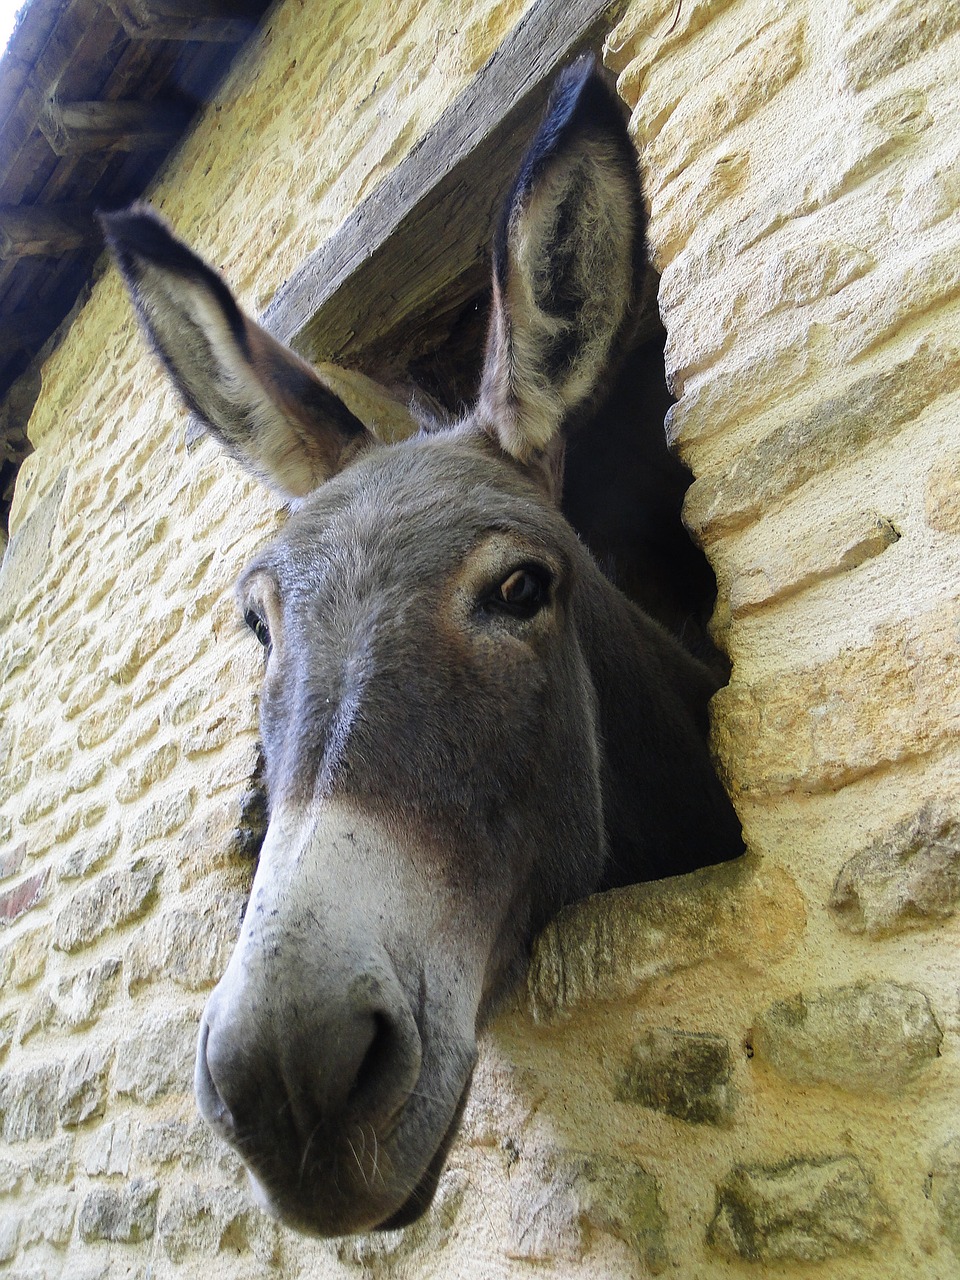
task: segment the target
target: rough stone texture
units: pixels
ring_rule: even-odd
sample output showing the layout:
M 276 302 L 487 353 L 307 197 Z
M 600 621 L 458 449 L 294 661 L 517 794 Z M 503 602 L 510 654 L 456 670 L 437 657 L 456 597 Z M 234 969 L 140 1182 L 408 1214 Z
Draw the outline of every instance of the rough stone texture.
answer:
M 956 1256 L 960 1260 L 960 1137 L 953 1136 L 940 1146 L 934 1155 L 929 1176 L 929 1192 L 938 1216 L 941 1230 Z
M 939 532 L 956 535 L 960 533 L 960 450 L 953 450 L 930 470 L 926 478 L 925 495 L 925 513 L 928 524 Z
M 54 1193 L 35 1205 L 22 1223 L 20 1242 L 22 1248 L 42 1242 L 61 1248 L 68 1242 L 72 1233 L 77 1210 L 76 1196 L 71 1193 Z
M 857 1159 L 847 1155 L 813 1160 L 795 1160 L 776 1166 L 747 1166 L 734 1169 L 718 1187 L 717 1210 L 708 1230 L 708 1242 L 726 1256 L 758 1262 L 800 1261 L 814 1262 L 837 1258 L 875 1244 L 891 1225 L 891 1216 L 875 1190 L 872 1178 Z
M 106 1241 L 137 1243 L 151 1238 L 156 1230 L 157 1202 L 160 1188 L 156 1181 L 134 1178 L 121 1191 L 110 1188 L 98 1188 L 90 1192 L 84 1200 L 79 1215 L 78 1228 L 81 1238 L 88 1243 Z
M 60 1078 L 60 1065 L 47 1065 L 32 1068 L 18 1074 L 9 1069 L 0 1078 L 0 1130 L 4 1141 L 14 1143 L 53 1137 L 56 1124 L 56 1101 Z
M 186 1093 L 192 1089 L 193 1063 L 198 1022 L 194 1015 L 176 1014 L 148 1014 L 135 1034 L 121 1040 L 118 1046 L 113 1086 L 119 1095 L 128 1095 L 141 1102 L 151 1102 L 169 1093 Z
M 701 1033 L 678 1032 L 663 1028 L 652 1028 L 634 1041 L 629 1062 L 618 1085 L 617 1096 L 624 1101 L 634 1102 L 694 1124 L 722 1124 L 732 1119 L 734 1099 L 731 1083 L 731 1058 L 729 1042 L 723 1037 Z
M 925 338 L 903 359 L 894 365 L 866 374 L 807 413 L 778 426 L 752 448 L 731 459 L 724 471 L 695 481 L 685 506 L 685 519 L 701 537 L 710 539 L 754 521 L 762 512 L 827 467 L 854 458 L 862 450 L 893 434 L 950 386 L 960 366 L 960 349 L 950 342 Z
M 252 1252 L 260 1263 L 271 1268 L 276 1259 L 276 1226 L 251 1206 L 247 1195 L 233 1187 L 204 1188 L 192 1184 L 177 1189 L 167 1202 L 159 1220 L 158 1233 L 163 1250 L 171 1260 L 178 1263 L 191 1255 L 227 1252 L 234 1254 Z
M 757 1059 L 768 1062 L 784 1076 L 798 1084 L 828 1083 L 857 1092 L 867 1088 L 897 1094 L 914 1081 L 938 1056 L 944 1035 L 925 994 L 891 982 L 836 987 L 808 997 L 801 995 L 772 1004 L 756 1019 L 752 1045 Z
M 734 617 L 785 598 L 815 583 L 858 567 L 867 560 L 879 555 L 898 540 L 899 534 L 892 522 L 875 512 L 841 513 L 819 529 L 806 530 L 802 545 L 778 543 L 766 546 L 756 558 L 743 564 L 729 591 L 729 610 Z
M 105 874 L 91 885 L 78 890 L 58 915 L 54 928 L 54 946 L 61 951 L 73 952 L 89 944 L 108 931 L 135 920 L 147 910 L 151 904 L 160 869 L 155 863 L 147 859 L 138 859 L 129 868 Z
M 425 1216 L 409 1228 L 339 1239 L 335 1243 L 336 1256 L 339 1262 L 351 1268 L 361 1268 L 364 1274 L 401 1273 L 429 1268 L 431 1259 L 450 1241 L 456 1230 L 458 1216 L 469 1188 L 469 1179 L 462 1169 L 448 1168 L 442 1176 L 433 1204 Z
M 829 903 L 846 929 L 875 938 L 923 927 L 954 916 L 960 904 L 960 818 L 941 801 L 933 800 L 880 836 L 842 866 Z
M 59 1091 L 58 1106 L 60 1124 L 66 1127 L 79 1125 L 104 1113 L 107 1099 L 107 1079 L 113 1056 L 112 1048 L 97 1048 L 92 1046 L 78 1053 L 65 1067 Z
M 634 995 L 656 979 L 720 961 L 763 967 L 789 955 L 796 945 L 804 924 L 804 905 L 794 883 L 783 871 L 772 874 L 741 860 L 666 881 L 618 890 L 567 909 L 538 937 L 528 977 L 528 999 L 535 1018 L 541 1022 L 567 1017 L 579 1004 Z M 743 949 L 744 935 L 751 936 L 751 951 Z
M 591 1231 L 606 1232 L 625 1243 L 653 1274 L 658 1274 L 667 1263 L 663 1235 L 666 1224 L 656 1180 L 639 1165 L 554 1149 L 541 1149 L 532 1158 L 521 1159 L 510 1176 L 511 1212 L 507 1252 L 511 1257 L 530 1262 L 581 1259 L 589 1247 Z
M 155 926 L 144 930 L 132 944 L 125 957 L 125 971 L 128 988 L 132 994 L 148 983 L 168 978 L 192 992 L 212 987 L 223 974 L 237 935 L 245 903 L 245 894 L 221 896 L 214 912 L 201 913 L 183 910 L 166 913 Z
M 920 617 L 878 625 L 867 644 L 862 641 L 817 665 L 794 669 L 788 682 L 781 675 L 735 680 L 716 695 L 713 705 L 717 719 L 716 740 L 729 777 L 739 790 L 775 794 L 796 790 L 813 793 L 836 789 L 874 771 L 926 755 L 952 743 L 960 732 L 960 636 L 956 628 L 957 603 L 949 600 Z

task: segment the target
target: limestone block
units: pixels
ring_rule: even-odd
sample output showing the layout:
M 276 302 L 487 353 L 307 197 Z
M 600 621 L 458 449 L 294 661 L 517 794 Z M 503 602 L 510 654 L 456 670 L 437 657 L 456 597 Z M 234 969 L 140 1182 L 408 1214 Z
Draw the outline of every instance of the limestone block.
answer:
M 923 616 L 877 626 L 868 645 L 844 651 L 817 666 L 791 671 L 789 681 L 778 675 L 745 684 L 735 680 L 715 695 L 712 705 L 716 748 L 733 789 L 773 794 L 794 790 L 817 793 L 835 789 L 883 765 L 927 754 L 960 732 L 960 637 L 956 624 L 957 605 L 949 603 Z
M 75 1196 L 71 1193 L 47 1191 L 42 1198 L 34 1202 L 22 1222 L 20 1246 L 24 1248 L 43 1242 L 61 1248 L 67 1244 L 72 1234 L 77 1205 Z
M 74 1031 L 90 1025 L 107 1005 L 113 996 L 119 981 L 120 961 L 115 957 L 109 957 L 74 975 L 61 977 L 50 992 L 55 1011 L 54 1024 Z
M 0 1214 L 0 1264 L 8 1262 L 15 1257 L 19 1246 L 21 1219 L 19 1213 L 8 1211 Z
M 177 634 L 181 626 L 183 614 L 182 608 L 173 607 L 136 629 L 135 638 L 108 664 L 109 678 L 119 685 L 129 684 L 151 657 Z
M 773 24 L 723 64 L 701 84 L 692 84 L 661 130 L 653 136 L 639 106 L 632 119 L 631 126 L 642 148 L 645 162 L 653 172 L 655 185 L 660 185 L 684 169 L 697 154 L 726 137 L 733 127 L 767 104 L 801 67 L 805 56 L 806 25 L 804 17 Z
M 461 1140 L 466 1143 L 501 1148 L 505 1143 L 515 1145 L 528 1126 L 533 1115 L 547 1095 L 547 1088 L 535 1072 L 517 1065 L 499 1049 L 495 1037 L 484 1037 L 482 1048 L 474 1073 L 460 1129 Z
M 83 749 L 91 749 L 112 738 L 123 726 L 129 722 L 132 700 L 129 694 L 115 695 L 92 707 L 77 726 L 77 742 Z
M 70 473 L 69 468 L 63 468 L 46 493 L 35 503 L 31 514 L 17 527 L 11 517 L 11 538 L 0 563 L 0 629 L 12 617 L 32 586 L 45 570 L 49 561 L 51 540 Z
M 112 1048 L 94 1045 L 83 1050 L 65 1065 L 61 1082 L 58 1100 L 59 1122 L 65 1127 L 74 1127 L 103 1114 L 106 1106 L 107 1092 L 107 1080 L 113 1056 Z
M 755 302 L 760 314 L 769 314 L 785 307 L 803 306 L 838 293 L 850 283 L 869 272 L 876 264 L 873 255 L 859 246 L 836 239 L 826 239 L 812 243 L 803 239 L 793 245 L 779 246 L 779 251 L 768 257 L 762 275 L 759 294 Z
M 890 438 L 901 425 L 913 420 L 950 385 L 960 369 L 960 350 L 936 339 L 922 339 L 905 360 L 877 368 L 857 380 L 840 395 L 829 398 L 809 412 L 777 427 L 755 445 L 731 459 L 725 457 L 723 470 L 699 477 L 690 488 L 684 510 L 685 521 L 701 538 L 713 538 L 720 533 L 743 527 L 812 477 L 841 462 L 846 463 L 868 445 Z
M 865 1249 L 877 1242 L 892 1224 L 891 1215 L 875 1190 L 872 1177 L 856 1157 L 842 1155 L 817 1159 L 794 1159 L 775 1166 L 736 1166 L 719 1186 L 716 1212 L 707 1234 L 708 1243 L 728 1257 L 768 1263 L 787 1261 L 815 1262 L 840 1257 Z
M 89 1176 L 114 1175 L 125 1177 L 130 1171 L 133 1149 L 133 1142 L 130 1119 L 117 1121 L 108 1121 L 94 1128 L 83 1149 L 82 1167 Z
M 180 890 L 186 889 L 213 872 L 242 872 L 242 886 L 247 887 L 251 879 L 250 849 L 259 848 L 259 844 L 251 838 L 249 831 L 240 825 L 241 809 L 235 797 L 222 796 L 203 808 L 191 823 L 178 835 L 176 851 Z
M 125 777 L 116 788 L 117 799 L 122 803 L 129 803 L 142 795 L 152 786 L 168 777 L 175 767 L 179 753 L 176 743 L 168 742 L 148 752 L 138 764 L 129 768 Z
M 191 1252 L 209 1257 L 223 1251 L 233 1255 L 252 1251 L 262 1265 L 270 1265 L 275 1259 L 277 1247 L 277 1227 L 254 1207 L 245 1193 L 234 1187 L 201 1187 L 195 1184 L 176 1187 L 165 1205 L 159 1221 L 158 1234 L 165 1253 L 174 1262 L 182 1262 Z
M 6 1159 L 0 1159 L 0 1193 L 8 1195 L 19 1190 L 22 1184 L 25 1171 L 20 1163 Z
M 685 875 L 612 891 L 566 908 L 537 938 L 528 974 L 527 993 L 533 1018 L 544 1023 L 565 1018 L 581 1003 L 633 997 L 658 978 L 719 960 L 762 970 L 793 952 L 804 930 L 806 915 L 804 900 L 792 879 L 779 869 L 755 866 L 747 858 Z M 750 949 L 744 949 L 743 938 L 750 937 Z
M 128 989 L 132 995 L 148 983 L 167 978 L 190 991 L 205 990 L 215 985 L 224 972 L 238 934 L 246 901 L 246 894 L 229 893 L 221 895 L 214 911 L 203 913 L 186 910 L 168 911 L 154 924 L 140 932 L 126 952 L 125 966 Z
M 74 1141 L 72 1136 L 64 1135 L 43 1147 L 31 1157 L 28 1164 L 30 1176 L 35 1184 L 67 1184 L 72 1180 L 74 1169 Z
M 960 536 L 960 450 L 951 450 L 929 471 L 926 479 L 924 495 L 926 520 L 929 526 L 939 532 Z
M 119 824 L 114 824 L 107 828 L 99 830 L 66 856 L 56 869 L 58 879 L 67 881 L 85 878 L 102 867 L 113 855 L 119 846 L 121 837 L 121 828 Z
M 398 1274 L 386 1269 L 397 1267 L 400 1274 L 419 1275 L 422 1269 L 430 1266 L 455 1234 L 457 1222 L 470 1181 L 463 1169 L 448 1167 L 442 1176 L 432 1206 L 424 1216 L 409 1228 L 339 1239 L 335 1245 L 337 1261 L 348 1266 L 362 1268 L 365 1275 Z
M 845 928 L 874 938 L 922 927 L 953 916 L 960 905 L 960 819 L 943 801 L 932 800 L 874 840 L 845 864 L 838 876 L 829 904 Z
M 141 858 L 121 870 L 102 874 L 90 885 L 78 889 L 59 913 L 53 926 L 53 946 L 60 951 L 73 952 L 111 931 L 140 917 L 151 908 L 160 872 L 159 866 L 149 859 Z
M 841 512 L 791 538 L 788 533 L 774 541 L 768 539 L 750 558 L 738 563 L 728 591 L 729 606 L 732 616 L 737 617 L 795 594 L 820 581 L 853 570 L 866 561 L 879 555 L 899 539 L 900 534 L 890 520 L 875 511 Z
M 18 1019 L 18 1014 L 16 1010 L 11 1010 L 0 1017 L 0 1062 L 6 1056 L 13 1041 Z
M 731 1082 L 732 1067 L 729 1042 L 724 1036 L 678 1031 L 666 1028 L 650 1028 L 634 1040 L 629 1061 L 615 1093 L 620 1100 L 639 1104 L 691 1123 L 724 1124 L 732 1118 L 734 1098 Z
M 870 10 L 864 21 L 853 26 L 849 39 L 840 52 L 840 66 L 847 83 L 859 90 L 869 87 L 883 77 L 915 60 L 926 50 L 935 47 L 960 26 L 960 4 L 955 0 L 900 0 L 895 5 Z
M 123 708 L 123 720 L 111 730 L 110 755 L 111 762 L 116 765 L 124 764 L 137 748 L 141 747 L 153 737 L 158 729 L 155 718 L 150 715 L 136 714 L 133 694 L 126 694 L 117 700 Z M 117 732 L 122 726 L 123 732 Z
M 768 1062 L 782 1075 L 797 1084 L 827 1083 L 856 1092 L 869 1089 L 897 1095 L 916 1080 L 939 1055 L 943 1032 L 925 994 L 892 982 L 861 983 L 824 990 L 808 997 L 801 995 L 772 1004 L 756 1019 L 753 1037 L 755 1060 Z
M 111 1188 L 96 1188 L 87 1195 L 81 1207 L 78 1226 L 81 1239 L 88 1244 L 103 1240 L 126 1243 L 137 1243 L 151 1238 L 155 1232 L 159 1186 L 156 1181 L 135 1177 L 122 1190 Z
M 934 1154 L 929 1175 L 929 1193 L 938 1214 L 941 1230 L 956 1255 L 960 1259 L 960 1136 L 954 1135 L 941 1145 Z
M 205 1175 L 218 1171 L 238 1184 L 244 1180 L 243 1167 L 239 1158 L 200 1118 L 191 1100 L 187 1100 L 187 1111 L 192 1120 L 164 1119 L 153 1125 L 137 1125 L 136 1157 L 139 1162 L 152 1166 L 177 1164 L 186 1170 L 202 1170 Z
M 48 928 L 39 927 L 21 933 L 0 951 L 0 986 L 6 988 L 8 984 L 14 988 L 21 989 L 31 985 L 41 977 L 45 968 L 50 944 Z
M 907 260 L 889 261 L 874 270 L 860 288 L 852 289 L 840 298 L 832 318 L 836 328 L 838 355 L 850 360 L 863 355 L 890 340 L 913 321 L 948 304 L 960 296 L 960 242 L 952 222 L 947 222 L 938 238 L 940 242 L 929 246 L 926 237 L 920 237 L 920 248 Z M 942 394 L 946 387 L 934 388 L 934 394 Z
M 18 1072 L 7 1071 L 0 1078 L 0 1121 L 3 1139 L 8 1142 L 21 1142 L 52 1137 L 56 1129 L 57 1110 L 56 1101 L 61 1075 L 61 1064 L 48 1064 Z
M 186 822 L 193 810 L 196 800 L 196 790 L 188 789 L 163 796 L 142 808 L 129 828 L 129 843 L 132 850 L 139 850 L 150 842 L 171 836 Z
M 192 1090 L 194 1058 L 198 1024 L 196 1015 L 186 1011 L 169 1014 L 149 1014 L 134 1035 L 121 1041 L 117 1053 L 114 1087 L 118 1095 L 128 1095 L 141 1102 L 152 1102 L 163 1096 L 173 1093 L 186 1094 Z
M 667 1221 L 661 1205 L 657 1180 L 638 1164 L 612 1157 L 597 1157 L 545 1147 L 522 1157 L 509 1176 L 510 1233 L 505 1245 L 508 1256 L 531 1262 L 558 1260 L 577 1261 L 588 1251 L 590 1231 L 601 1231 L 623 1241 L 654 1275 L 663 1270 L 668 1261 L 663 1236 Z
M 749 151 L 722 146 L 716 149 L 708 166 L 701 163 L 669 184 L 654 206 L 648 232 L 655 266 L 673 261 L 690 240 L 698 226 L 704 222 L 712 212 L 743 189 L 750 177 Z

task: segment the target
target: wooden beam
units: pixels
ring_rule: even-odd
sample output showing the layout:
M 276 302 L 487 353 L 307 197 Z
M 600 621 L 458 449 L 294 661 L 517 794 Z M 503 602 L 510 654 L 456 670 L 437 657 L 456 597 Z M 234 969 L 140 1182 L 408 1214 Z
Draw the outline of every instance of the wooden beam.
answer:
M 386 350 L 416 318 L 460 295 L 465 299 L 483 283 L 482 268 L 496 218 L 533 125 L 546 100 L 556 70 L 582 51 L 598 47 L 624 8 L 622 0 L 538 0 L 416 148 L 409 153 L 279 291 L 261 319 L 282 341 L 293 342 L 307 358 L 364 366 L 367 353 Z
M 108 5 L 131 39 L 155 39 L 236 43 L 246 39 L 262 16 L 264 5 L 256 0 L 108 0 Z
M 80 101 L 64 102 L 53 100 L 46 105 L 39 118 L 39 126 L 55 154 L 62 156 L 97 151 L 134 151 L 171 147 L 184 131 L 192 116 L 191 109 L 179 103 L 123 101 Z
M 5 260 L 33 256 L 60 256 L 78 248 L 100 243 L 101 237 L 94 220 L 92 208 L 76 205 L 35 206 L 0 205 L 0 259 Z

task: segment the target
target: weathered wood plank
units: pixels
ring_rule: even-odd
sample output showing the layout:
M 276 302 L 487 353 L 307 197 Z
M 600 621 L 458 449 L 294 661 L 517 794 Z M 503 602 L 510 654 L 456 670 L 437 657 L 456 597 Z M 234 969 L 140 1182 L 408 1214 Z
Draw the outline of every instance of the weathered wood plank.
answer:
M 100 234 L 93 217 L 92 209 L 84 206 L 63 204 L 51 206 L 0 205 L 0 260 L 32 256 L 59 256 L 81 247 L 99 243 Z
M 39 126 L 54 152 L 60 156 L 97 151 L 128 151 L 171 147 L 190 122 L 192 111 L 184 104 L 158 101 L 76 101 L 64 102 L 53 100 L 46 105 L 39 118 Z
M 258 6 L 255 0 L 107 0 L 108 5 L 130 38 L 234 43 L 246 39 L 262 14 L 262 5 Z
M 382 345 L 391 333 L 401 333 L 409 319 L 425 312 L 441 297 L 449 307 L 451 295 L 466 298 L 476 289 L 494 221 L 535 118 L 544 105 L 555 70 L 586 48 L 597 47 L 623 8 L 622 0 L 538 0 L 423 140 L 283 286 L 263 315 L 264 324 L 283 341 L 293 342 L 307 357 L 356 364 L 371 347 Z

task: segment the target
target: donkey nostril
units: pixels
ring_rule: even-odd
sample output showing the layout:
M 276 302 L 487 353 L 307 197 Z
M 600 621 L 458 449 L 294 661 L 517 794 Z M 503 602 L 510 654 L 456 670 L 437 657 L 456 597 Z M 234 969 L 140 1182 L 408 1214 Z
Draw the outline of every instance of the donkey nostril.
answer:
M 358 1069 L 347 1101 L 352 1101 L 370 1090 L 388 1067 L 391 1055 L 391 1043 L 394 1037 L 394 1033 L 386 1016 L 381 1013 L 374 1013 L 372 1017 L 373 1027 L 372 1037 Z
M 381 1124 L 387 1124 L 404 1105 L 419 1073 L 420 1048 L 418 1035 L 414 1044 L 386 1013 L 376 1011 L 371 1014 L 371 1037 L 354 1076 L 346 1101 L 349 1106 L 377 1116 Z

